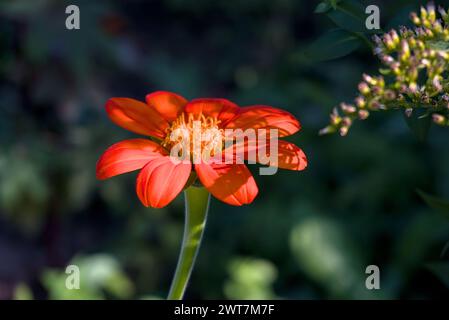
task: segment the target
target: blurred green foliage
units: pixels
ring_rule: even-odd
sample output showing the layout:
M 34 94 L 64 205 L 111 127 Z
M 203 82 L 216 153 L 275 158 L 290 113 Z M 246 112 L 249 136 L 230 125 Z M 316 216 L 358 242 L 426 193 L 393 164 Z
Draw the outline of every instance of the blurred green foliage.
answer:
M 229 269 L 230 279 L 225 284 L 224 291 L 227 298 L 232 299 L 275 299 L 276 297 L 272 287 L 277 275 L 276 267 L 270 262 L 262 259 L 242 258 L 234 258 L 229 265 Z
M 97 254 L 84 257 L 79 257 L 74 259 L 70 264 L 79 268 L 80 281 L 79 282 L 79 288 L 68 288 L 66 285 L 68 276 L 75 273 L 55 270 L 47 270 L 43 273 L 42 280 L 44 285 L 48 291 L 50 299 L 103 299 L 108 296 L 114 298 L 119 298 L 124 299 L 132 297 L 134 289 L 132 284 L 117 262 L 112 256 Z
M 309 168 L 302 173 L 280 171 L 274 176 L 255 176 L 261 192 L 253 205 L 235 208 L 213 200 L 203 243 L 186 298 L 283 298 L 298 299 L 433 298 L 449 295 L 443 279 L 449 256 L 443 252 L 449 233 L 448 220 L 430 208 L 416 193 L 417 189 L 449 199 L 449 151 L 446 147 L 449 136 L 447 130 L 432 127 L 425 143 L 412 136 L 400 114 L 375 115 L 364 127 L 355 125 L 348 137 L 318 137 L 317 132 L 327 122 L 327 114 L 336 103 L 352 97 L 361 73 L 375 70 L 376 62 L 365 40 L 369 35 L 341 24 L 339 8 L 344 1 L 328 1 L 331 6 L 321 13 L 312 14 L 319 2 L 290 0 L 214 1 L 86 1 L 0 1 L 0 299 L 129 298 L 162 298 L 166 296 L 175 267 L 183 229 L 183 196 L 162 210 L 143 208 L 134 193 L 135 174 L 125 175 L 100 183 L 95 180 L 95 162 L 108 145 L 133 135 L 113 125 L 108 119 L 103 107 L 106 100 L 114 95 L 143 99 L 148 92 L 168 89 L 189 98 L 210 96 L 228 98 L 241 105 L 266 104 L 290 110 L 302 122 L 303 130 L 289 139 L 304 149 L 309 159 Z M 387 28 L 392 21 L 402 24 L 410 7 L 416 9 L 418 1 L 369 1 L 380 6 L 382 28 Z M 65 6 L 78 3 L 81 11 L 81 30 L 65 30 Z M 369 291 L 364 288 L 366 265 L 379 265 L 381 277 L 381 291 Z M 66 268 L 68 264 L 78 264 L 81 274 L 81 290 L 65 290 Z

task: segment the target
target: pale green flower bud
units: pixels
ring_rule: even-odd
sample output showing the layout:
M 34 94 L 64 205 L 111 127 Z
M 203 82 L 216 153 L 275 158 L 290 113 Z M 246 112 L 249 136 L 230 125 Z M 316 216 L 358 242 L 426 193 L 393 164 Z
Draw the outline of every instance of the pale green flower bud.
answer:
M 405 111 L 406 118 L 407 117 L 411 117 L 412 113 L 413 113 L 413 109 L 411 108 L 407 108 Z
M 348 115 L 356 113 L 357 109 L 352 105 L 350 105 L 345 103 L 341 103 L 340 106 L 341 110 L 346 114 Z
M 410 14 L 410 18 L 415 25 L 419 26 L 421 24 L 421 20 L 420 19 L 415 12 L 413 12 Z
M 347 135 L 349 128 L 347 127 L 341 127 L 339 130 L 340 135 L 343 137 Z
M 370 93 L 370 89 L 366 82 L 360 82 L 358 86 L 359 91 L 364 95 L 368 95 Z
M 357 96 L 359 97 L 355 98 L 355 104 L 356 104 L 358 108 L 364 108 L 366 105 L 366 100 L 361 96 Z
M 439 114 L 435 114 L 437 113 L 433 114 L 432 113 L 432 118 L 433 122 L 437 124 L 438 125 L 442 126 L 446 125 L 446 119 L 443 115 Z
M 359 110 L 358 112 L 358 116 L 360 120 L 364 120 L 368 118 L 369 116 L 369 111 L 365 110 Z

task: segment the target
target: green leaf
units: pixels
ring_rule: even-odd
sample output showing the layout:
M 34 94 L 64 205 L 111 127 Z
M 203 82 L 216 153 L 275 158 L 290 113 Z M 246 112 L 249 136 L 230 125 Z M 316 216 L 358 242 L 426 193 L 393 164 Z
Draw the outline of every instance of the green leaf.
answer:
M 365 22 L 366 18 L 365 9 L 361 4 L 356 1 L 345 0 L 337 3 L 336 6 L 336 10 L 334 10 L 327 12 L 327 16 L 338 26 L 345 30 L 355 32 L 364 32 L 362 33 L 373 32 L 365 27 Z M 373 30 L 377 33 L 379 31 Z
M 449 241 L 448 241 L 443 248 L 441 252 L 440 257 L 443 258 L 448 251 L 449 249 Z
M 225 284 L 224 291 L 228 299 L 275 299 L 276 297 L 273 288 L 273 284 L 276 280 L 278 271 L 274 265 L 270 261 L 248 257 L 239 257 L 231 260 L 228 267 L 230 275 L 230 279 Z
M 14 299 L 17 300 L 33 300 L 33 293 L 29 286 L 24 283 L 20 283 L 15 287 L 14 294 Z
M 339 0 L 328 0 L 333 9 L 336 9 L 337 8 L 337 4 L 341 1 Z
M 339 30 L 332 30 L 324 34 L 308 46 L 302 53 L 309 62 L 315 62 L 331 60 L 345 56 L 357 49 L 360 45 L 360 39 L 355 35 L 346 31 L 337 29 Z
M 412 113 L 409 117 L 404 114 L 405 120 L 408 126 L 415 135 L 419 141 L 424 142 L 427 140 L 428 134 L 430 128 L 431 122 L 431 118 L 426 112 L 426 111 L 421 108 L 415 108 Z
M 390 75 L 392 73 L 391 69 L 384 68 L 380 68 L 379 71 L 379 73 L 385 76 Z
M 362 269 L 364 264 L 360 254 L 358 244 L 349 237 L 345 227 L 337 221 L 315 213 L 299 220 L 292 228 L 289 241 L 292 254 L 299 268 L 311 279 L 325 288 L 330 293 L 331 297 L 346 299 L 356 297 L 359 299 L 364 299 L 373 298 L 374 291 L 366 290 L 363 275 L 356 271 Z M 348 274 L 354 275 L 343 281 L 337 280 L 343 278 Z M 326 263 L 323 263 L 323 257 L 326 257 Z
M 449 49 L 449 43 L 445 41 L 438 41 L 432 40 L 434 41 L 429 41 L 428 44 L 431 49 L 437 50 L 448 51 Z
M 447 262 L 435 262 L 431 263 L 428 263 L 426 267 L 435 275 L 448 287 L 449 287 L 449 263 Z
M 437 211 L 444 214 L 448 219 L 449 217 L 449 200 L 448 200 L 431 195 L 419 189 L 415 190 L 421 198 L 425 201 L 428 206 Z
M 134 286 L 128 276 L 123 270 L 118 260 L 114 257 L 110 255 L 97 253 L 92 255 L 82 256 L 77 256 L 70 263 L 79 267 L 80 284 L 79 289 L 73 290 L 68 288 L 66 284 L 68 275 L 64 270 L 50 269 L 44 270 L 41 280 L 49 295 L 49 299 L 60 300 L 82 300 L 103 299 L 107 297 L 105 294 L 110 294 L 113 298 L 124 299 L 129 299 L 134 293 Z
M 316 13 L 324 13 L 332 9 L 332 5 L 328 2 L 322 2 L 318 4 L 314 11 Z

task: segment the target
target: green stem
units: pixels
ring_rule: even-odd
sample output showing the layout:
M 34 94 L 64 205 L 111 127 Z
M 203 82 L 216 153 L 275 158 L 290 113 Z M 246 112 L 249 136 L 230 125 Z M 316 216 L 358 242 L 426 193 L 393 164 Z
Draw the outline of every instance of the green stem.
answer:
M 167 299 L 172 300 L 178 300 L 182 299 L 190 277 L 201 242 L 206 223 L 210 199 L 210 195 L 206 189 L 202 187 L 191 186 L 184 191 L 185 201 L 185 223 L 183 240 L 180 254 L 178 260 L 178 264 L 176 270 Z

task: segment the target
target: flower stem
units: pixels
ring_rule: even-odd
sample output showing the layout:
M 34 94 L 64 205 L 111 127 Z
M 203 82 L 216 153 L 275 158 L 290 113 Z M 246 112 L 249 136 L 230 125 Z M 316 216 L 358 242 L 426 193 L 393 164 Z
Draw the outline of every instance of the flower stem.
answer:
M 184 191 L 185 201 L 185 225 L 182 245 L 176 270 L 167 299 L 172 300 L 178 300 L 182 299 L 190 277 L 201 242 L 206 223 L 210 199 L 210 195 L 206 189 L 202 187 L 191 186 Z

